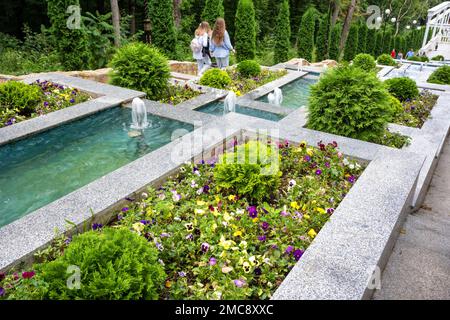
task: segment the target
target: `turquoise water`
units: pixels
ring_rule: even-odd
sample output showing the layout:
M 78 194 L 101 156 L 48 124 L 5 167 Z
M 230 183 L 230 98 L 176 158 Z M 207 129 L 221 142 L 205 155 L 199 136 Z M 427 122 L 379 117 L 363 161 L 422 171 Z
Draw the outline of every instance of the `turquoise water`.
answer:
M 297 109 L 303 106 L 307 106 L 310 93 L 310 87 L 318 81 L 318 78 L 307 77 L 307 78 L 302 77 L 296 80 L 281 87 L 283 94 L 283 99 L 282 106 L 288 108 Z M 268 103 L 268 94 L 258 99 L 258 100 L 262 102 Z
M 236 113 L 239 113 L 276 122 L 282 119 L 285 116 L 277 114 L 256 109 L 244 107 L 236 105 L 235 109 Z M 222 116 L 224 112 L 224 103 L 220 101 L 214 102 L 201 107 L 195 110 L 197 111 L 214 115 L 218 116 Z
M 131 109 L 117 107 L 50 130 L 16 142 L 5 145 L 0 147 L 0 226 L 3 226 L 28 214 L 97 179 L 153 151 L 170 142 L 172 132 L 176 129 L 194 130 L 192 125 L 148 114 L 148 119 L 151 124 L 149 128 L 145 130 L 143 136 L 131 139 L 128 135 L 128 130 L 131 120 Z

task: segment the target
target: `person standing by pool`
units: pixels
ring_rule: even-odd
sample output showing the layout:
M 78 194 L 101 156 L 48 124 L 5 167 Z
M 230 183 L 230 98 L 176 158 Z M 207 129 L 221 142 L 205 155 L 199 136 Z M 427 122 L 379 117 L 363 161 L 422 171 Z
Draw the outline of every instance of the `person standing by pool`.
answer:
M 411 49 L 407 52 L 406 57 L 406 59 L 410 58 L 414 56 L 414 52 L 413 49 Z
M 210 49 L 217 62 L 218 68 L 223 69 L 229 66 L 229 59 L 230 51 L 236 52 L 235 51 L 231 43 L 229 35 L 226 29 L 225 19 L 219 17 L 216 21 L 214 29 L 212 33 L 212 36 L 210 44 Z
M 394 60 L 396 57 L 396 52 L 395 47 L 391 52 L 391 56 Z
M 403 58 L 403 53 L 400 51 L 397 56 L 398 61 L 399 60 L 402 60 Z
M 203 72 L 207 70 L 207 69 L 211 67 L 212 62 L 210 50 L 210 40 L 212 35 L 212 31 L 210 25 L 207 21 L 203 21 L 200 25 L 200 29 L 204 31 L 203 38 L 203 47 L 202 51 L 204 63 L 204 68 Z
M 195 38 L 191 41 L 191 45 L 190 46 L 193 54 L 193 58 L 197 61 L 198 70 L 197 72 L 198 76 L 201 76 L 204 70 L 205 62 L 204 55 L 203 57 L 204 37 L 204 30 L 202 30 L 199 26 L 195 32 Z

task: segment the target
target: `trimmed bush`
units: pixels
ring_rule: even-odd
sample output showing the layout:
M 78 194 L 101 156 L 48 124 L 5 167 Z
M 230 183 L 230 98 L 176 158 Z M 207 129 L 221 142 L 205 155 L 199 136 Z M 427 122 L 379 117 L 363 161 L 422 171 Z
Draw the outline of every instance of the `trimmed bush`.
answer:
M 149 15 L 152 25 L 152 44 L 157 47 L 169 57 L 174 58 L 176 53 L 176 49 L 177 39 L 173 15 L 173 4 L 172 0 L 153 0 L 148 2 L 149 4 Z
M 397 64 L 395 60 L 388 54 L 383 54 L 379 56 L 378 55 L 377 62 L 379 65 L 390 66 L 397 66 Z
M 375 73 L 367 72 L 351 66 L 345 65 L 332 69 L 322 75 L 318 83 L 312 86 L 309 102 L 309 112 L 307 124 L 307 128 L 367 141 L 379 141 L 384 134 L 386 125 L 391 118 L 389 100 L 389 94 L 382 82 L 378 79 Z
M 280 8 L 275 29 L 275 37 L 274 60 L 275 64 L 288 61 L 289 59 L 289 51 L 291 47 L 290 36 L 291 36 L 290 17 L 289 3 L 288 0 L 284 0 Z
M 403 113 L 404 113 L 404 109 L 401 102 L 397 98 L 392 95 L 389 95 L 390 106 L 390 110 L 392 115 L 392 119 L 396 118 L 398 116 Z
M 109 64 L 112 69 L 111 76 L 111 83 L 118 86 L 143 91 L 147 94 L 149 99 L 154 100 L 158 100 L 163 97 L 168 87 L 168 83 L 170 76 L 170 69 L 166 57 L 157 49 L 143 43 L 136 42 L 124 46 L 117 50 Z
M 412 56 L 411 58 L 410 56 L 407 60 L 411 61 L 420 62 L 429 62 L 429 58 L 425 56 Z
M 31 115 L 34 111 L 36 106 L 42 101 L 42 93 L 39 87 L 26 84 L 21 82 L 15 81 L 7 81 L 7 82 L 0 84 L 0 114 L 6 109 L 16 109 L 20 115 L 27 116 Z
M 157 249 L 144 238 L 124 228 L 118 229 L 107 228 L 101 231 L 90 231 L 74 237 L 64 254 L 55 260 L 41 265 L 37 267 L 37 276 L 47 284 L 43 299 L 54 299 L 117 300 L 158 299 L 158 291 L 165 278 L 164 270 L 158 261 Z M 70 275 L 68 271 L 70 266 L 76 266 L 80 268 L 80 290 L 70 290 L 67 285 Z
M 374 71 L 376 68 L 376 63 L 374 58 L 369 54 L 359 54 L 354 58 L 353 62 L 353 66 L 360 68 L 363 70 L 368 71 Z
M 314 43 L 315 26 L 317 15 L 317 10 L 313 7 L 309 7 L 302 17 L 298 37 L 298 53 L 299 57 L 307 60 L 311 62 L 313 57 Z
M 413 99 L 419 96 L 419 90 L 417 86 L 415 81 L 407 77 L 401 77 L 397 78 L 394 78 L 386 80 L 385 83 L 387 87 L 389 92 L 395 97 L 401 101 L 405 101 L 408 99 Z
M 358 37 L 359 29 L 358 25 L 356 23 L 352 24 L 350 28 L 348 37 L 345 45 L 344 52 L 344 57 L 343 57 L 345 61 L 350 61 L 354 58 L 357 53 L 358 47 Z
M 279 169 L 279 155 L 269 146 L 254 141 L 237 147 L 235 152 L 225 154 L 220 157 L 214 171 L 214 177 L 219 188 L 227 190 L 235 194 L 246 197 L 256 203 L 269 198 L 279 186 L 281 181 L 281 172 Z
M 238 62 L 251 59 L 255 59 L 256 55 L 256 28 L 255 13 L 254 6 L 252 0 L 239 0 L 239 1 L 236 13 L 235 28 L 235 34 L 236 56 Z
M 205 21 L 209 22 L 211 26 L 213 26 L 217 18 L 222 17 L 220 18 L 224 18 L 225 14 L 225 8 L 224 10 L 223 0 L 206 0 L 206 2 L 201 16 L 203 21 Z
M 445 57 L 441 55 L 438 55 L 434 57 L 430 60 L 435 61 L 444 61 L 445 59 Z
M 205 72 L 203 76 L 201 78 L 199 83 L 202 85 L 220 89 L 224 89 L 229 85 L 231 84 L 232 80 L 227 72 L 223 70 L 217 69 L 209 69 L 209 70 Z
M 241 62 L 237 65 L 237 69 L 240 74 L 244 77 L 249 78 L 258 76 L 261 72 L 261 68 L 257 61 L 251 60 L 246 60 Z
M 442 66 L 434 71 L 428 79 L 428 82 L 438 84 L 450 85 L 450 66 Z

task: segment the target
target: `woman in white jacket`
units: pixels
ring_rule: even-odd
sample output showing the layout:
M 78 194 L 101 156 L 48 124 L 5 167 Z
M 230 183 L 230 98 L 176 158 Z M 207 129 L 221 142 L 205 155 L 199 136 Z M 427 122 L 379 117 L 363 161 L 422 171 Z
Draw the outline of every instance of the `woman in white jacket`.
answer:
M 205 70 L 206 70 L 210 67 L 211 63 L 209 52 L 209 36 L 211 31 L 208 23 L 202 22 L 199 27 L 195 32 L 195 37 L 192 42 L 191 46 L 193 53 L 193 58 L 197 61 L 198 69 L 198 76 L 201 76 Z

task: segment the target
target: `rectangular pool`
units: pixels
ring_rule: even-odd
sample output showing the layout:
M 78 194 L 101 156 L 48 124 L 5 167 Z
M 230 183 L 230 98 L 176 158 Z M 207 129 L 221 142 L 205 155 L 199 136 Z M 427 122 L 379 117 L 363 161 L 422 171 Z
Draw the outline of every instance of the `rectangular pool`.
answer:
M 310 87 L 318 81 L 318 77 L 311 77 L 303 77 L 293 81 L 285 85 L 280 88 L 283 93 L 283 101 L 281 105 L 286 108 L 297 109 L 304 106 L 307 106 L 310 93 Z M 262 102 L 268 103 L 268 94 L 257 99 Z
M 245 107 L 238 105 L 236 105 L 235 109 L 236 113 L 239 113 L 259 118 L 276 122 L 282 119 L 284 116 L 280 114 L 277 114 L 261 110 Z M 224 104 L 221 100 L 216 102 L 213 102 L 199 108 L 195 109 L 197 111 L 214 115 L 218 116 L 222 116 L 224 113 Z
M 131 118 L 131 108 L 116 107 L 27 138 L 0 147 L 0 227 L 8 224 L 30 213 L 139 158 L 171 142 L 172 132 L 177 129 L 185 129 L 193 132 L 193 125 L 148 114 L 148 120 L 151 126 L 144 130 L 143 135 L 133 138 L 128 135 Z

